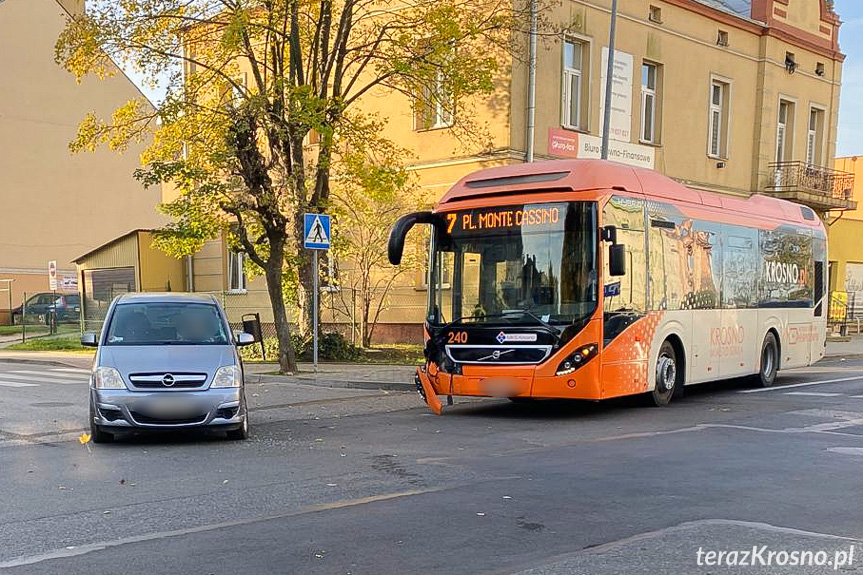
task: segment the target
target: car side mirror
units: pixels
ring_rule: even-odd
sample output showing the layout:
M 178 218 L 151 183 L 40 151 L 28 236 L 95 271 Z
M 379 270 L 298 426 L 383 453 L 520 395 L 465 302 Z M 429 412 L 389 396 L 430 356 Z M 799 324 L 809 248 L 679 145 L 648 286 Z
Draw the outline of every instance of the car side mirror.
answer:
M 256 341 L 255 337 L 251 334 L 245 332 L 241 332 L 236 334 L 235 341 L 237 346 L 240 347 L 247 346 L 255 343 Z
M 626 275 L 626 248 L 625 244 L 616 244 L 610 245 L 608 249 L 609 259 L 609 272 L 611 276 L 622 276 Z
M 82 346 L 89 347 L 98 347 L 98 342 L 96 334 L 91 332 L 87 332 L 89 333 L 84 333 L 81 337 L 80 342 Z

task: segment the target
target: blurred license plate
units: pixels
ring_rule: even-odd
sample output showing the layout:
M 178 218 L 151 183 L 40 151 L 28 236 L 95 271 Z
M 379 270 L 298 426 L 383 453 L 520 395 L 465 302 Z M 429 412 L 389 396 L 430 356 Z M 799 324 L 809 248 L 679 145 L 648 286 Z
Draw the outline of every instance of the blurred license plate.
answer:
M 172 418 L 177 418 L 195 415 L 199 414 L 201 410 L 197 404 L 191 402 L 174 399 L 161 399 L 157 400 L 149 400 L 136 409 L 143 414 L 155 417 Z
M 480 380 L 480 387 L 483 394 L 495 397 L 510 397 L 519 394 L 518 390 L 519 384 L 517 380 L 510 378 L 491 377 Z

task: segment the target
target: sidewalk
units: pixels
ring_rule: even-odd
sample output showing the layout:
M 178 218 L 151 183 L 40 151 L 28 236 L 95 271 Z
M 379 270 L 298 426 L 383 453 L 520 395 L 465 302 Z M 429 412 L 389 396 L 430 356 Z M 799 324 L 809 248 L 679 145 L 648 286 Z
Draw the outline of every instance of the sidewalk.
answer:
M 826 346 L 825 359 L 836 359 L 863 356 L 863 334 L 855 334 L 833 340 L 828 339 Z
M 247 381 L 255 383 L 289 383 L 341 388 L 374 389 L 413 389 L 413 374 L 416 366 L 369 364 L 343 364 L 321 363 L 316 374 L 311 363 L 300 363 L 300 373 L 293 376 L 284 376 L 277 373 L 279 366 L 275 363 L 246 363 Z M 93 358 L 93 353 L 62 352 L 12 351 L 0 349 L 0 361 L 49 365 L 90 369 Z

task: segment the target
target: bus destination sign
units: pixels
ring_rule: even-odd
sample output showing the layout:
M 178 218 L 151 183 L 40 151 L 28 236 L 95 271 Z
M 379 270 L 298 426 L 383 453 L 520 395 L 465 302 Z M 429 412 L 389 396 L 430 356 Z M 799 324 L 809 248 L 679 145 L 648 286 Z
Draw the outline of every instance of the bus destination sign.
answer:
M 484 209 L 483 208 L 444 213 L 448 235 L 458 235 L 468 232 L 487 232 L 495 230 L 504 231 L 529 228 L 555 228 L 562 222 L 566 209 L 566 203 L 558 204 L 529 205 L 501 207 Z

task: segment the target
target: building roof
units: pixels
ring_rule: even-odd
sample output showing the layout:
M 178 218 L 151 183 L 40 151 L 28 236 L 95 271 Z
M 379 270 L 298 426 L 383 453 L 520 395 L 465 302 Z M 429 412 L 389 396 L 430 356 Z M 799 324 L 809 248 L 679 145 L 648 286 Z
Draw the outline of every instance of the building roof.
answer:
M 127 238 L 132 235 L 136 235 L 140 233 L 148 233 L 154 231 L 151 229 L 138 228 L 130 231 L 107 242 L 79 256 L 72 261 L 72 263 L 78 263 L 92 255 Z
M 751 19 L 752 7 L 752 0 L 695 0 L 698 2 L 707 6 L 742 17 L 747 19 Z

